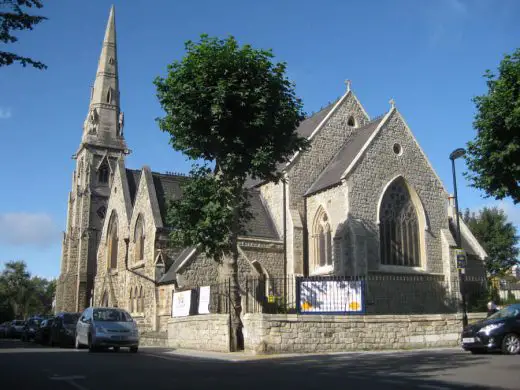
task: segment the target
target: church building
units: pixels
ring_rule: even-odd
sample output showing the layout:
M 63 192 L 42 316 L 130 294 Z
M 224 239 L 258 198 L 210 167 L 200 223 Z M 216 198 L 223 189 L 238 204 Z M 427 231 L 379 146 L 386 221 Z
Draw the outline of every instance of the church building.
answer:
M 248 233 L 240 238 L 240 275 L 270 279 L 292 276 L 337 275 L 363 276 L 372 274 L 434 276 L 446 282 L 449 294 L 457 295 L 458 275 L 455 261 L 454 218 L 452 199 L 392 100 L 387 112 L 377 117 L 370 117 L 347 83 L 346 91 L 338 100 L 303 121 L 296 131 L 311 141 L 310 149 L 293 156 L 288 163 L 278 166 L 286 180 L 277 184 L 251 180 L 247 183 L 251 196 L 251 206 L 254 217 L 248 224 Z M 124 117 L 121 111 L 116 36 L 115 12 L 113 7 L 110 13 L 80 144 L 74 156 L 76 163 L 69 195 L 66 231 L 63 238 L 61 271 L 57 286 L 56 311 L 81 311 L 90 305 L 116 306 L 127 309 L 145 331 L 164 331 L 171 314 L 172 290 L 215 284 L 220 278 L 219 265 L 199 252 L 196 247 L 174 249 L 169 242 L 166 221 L 167 201 L 182 197 L 181 186 L 188 176 L 154 172 L 147 165 L 137 170 L 126 167 L 125 158 L 130 153 L 124 138 Z M 483 275 L 486 252 L 461 220 L 462 244 L 468 255 L 468 275 Z

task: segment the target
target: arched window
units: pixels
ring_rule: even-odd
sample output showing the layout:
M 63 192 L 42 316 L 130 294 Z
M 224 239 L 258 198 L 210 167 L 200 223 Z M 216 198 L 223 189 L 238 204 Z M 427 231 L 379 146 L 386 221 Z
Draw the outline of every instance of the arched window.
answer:
M 142 313 L 144 312 L 144 295 L 143 288 L 144 287 L 140 286 L 139 295 L 139 302 L 138 304 L 140 308 L 139 312 Z
M 107 92 L 106 102 L 109 103 L 113 102 L 112 101 L 112 89 L 110 86 Z
M 108 163 L 105 161 L 100 167 L 98 171 L 98 182 L 101 183 L 105 184 L 108 183 L 109 179 L 109 175 L 110 169 L 109 171 Z
M 130 313 L 134 312 L 134 308 L 133 295 L 133 290 L 134 289 L 130 288 L 129 297 L 129 311 Z
M 141 213 L 137 219 L 135 227 L 134 236 L 135 254 L 134 252 L 136 262 L 144 259 L 144 242 L 145 238 L 144 233 L 144 219 Z
M 400 177 L 390 184 L 383 197 L 380 208 L 380 246 L 381 264 L 387 265 L 416 267 L 421 265 L 419 226 L 418 214 L 411 197 L 404 179 Z
M 348 126 L 353 127 L 355 127 L 356 124 L 355 119 L 353 116 L 351 116 L 349 117 L 347 122 Z
M 107 263 L 109 269 L 117 269 L 118 245 L 118 224 L 117 215 L 114 211 L 109 222 L 107 237 Z
M 138 289 L 137 285 L 134 289 L 134 299 L 133 308 L 134 312 L 139 312 L 138 301 Z
M 312 234 L 313 248 L 313 268 L 316 269 L 322 267 L 332 266 L 332 243 L 331 230 L 327 215 L 321 207 L 316 214 L 314 221 Z

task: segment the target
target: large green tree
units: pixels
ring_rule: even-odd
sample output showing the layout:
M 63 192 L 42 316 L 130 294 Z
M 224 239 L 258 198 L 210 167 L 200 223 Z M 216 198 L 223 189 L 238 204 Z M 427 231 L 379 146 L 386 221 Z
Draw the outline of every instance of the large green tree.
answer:
M 52 311 L 52 303 L 55 291 L 55 281 L 35 276 L 32 277 L 24 261 L 10 261 L 5 264 L 4 268 L 0 274 L 0 316 L 5 320 L 16 318 L 23 319 L 30 315 L 43 314 L 50 314 Z
M 503 276 L 511 267 L 519 262 L 519 250 L 518 246 L 519 240 L 515 226 L 510 222 L 508 222 L 504 211 L 496 207 L 490 208 L 485 207 L 476 213 L 466 210 L 463 216 L 463 220 L 468 226 L 471 231 L 487 252 L 488 256 L 486 263 L 487 270 L 490 276 Z
M 161 130 L 169 133 L 171 146 L 199 164 L 194 164 L 190 180 L 186 181 L 181 199 L 171 204 L 168 215 L 168 223 L 172 229 L 171 239 L 175 245 L 189 246 L 197 245 L 201 251 L 222 264 L 222 275 L 230 281 L 231 303 L 231 350 L 239 348 L 242 326 L 240 320 L 241 309 L 238 280 L 238 237 L 245 232 L 244 225 L 251 216 L 248 210 L 249 203 L 244 184 L 248 176 L 271 181 L 281 180 L 276 164 L 286 161 L 296 152 L 307 146 L 307 142 L 294 131 L 304 116 L 301 101 L 295 94 L 294 85 L 285 77 L 286 63 L 274 63 L 271 50 L 258 50 L 249 45 L 240 46 L 234 38 L 220 39 L 202 35 L 199 42 L 187 41 L 185 58 L 169 65 L 167 77 L 155 79 L 159 101 L 166 115 L 158 120 Z
M 487 80 L 488 93 L 473 99 L 477 110 L 474 123 L 477 134 L 475 139 L 468 143 L 466 159 L 470 172 L 466 174 L 474 187 L 484 190 L 487 195 L 499 200 L 509 196 L 516 203 L 520 202 L 520 49 L 517 49 L 513 54 L 505 56 L 498 67 L 498 77 L 488 69 L 484 76 Z
M 43 7 L 43 0 L 0 0 L 0 42 L 7 44 L 14 43 L 18 41 L 17 37 L 13 35 L 13 31 L 28 30 L 32 30 L 34 26 L 47 19 L 45 16 L 33 15 L 28 14 L 27 9 L 35 7 L 39 9 Z M 32 59 L 28 57 L 21 56 L 12 52 L 0 51 L 0 67 L 10 65 L 18 61 L 23 67 L 30 65 L 38 69 L 45 69 L 48 67 L 41 62 Z

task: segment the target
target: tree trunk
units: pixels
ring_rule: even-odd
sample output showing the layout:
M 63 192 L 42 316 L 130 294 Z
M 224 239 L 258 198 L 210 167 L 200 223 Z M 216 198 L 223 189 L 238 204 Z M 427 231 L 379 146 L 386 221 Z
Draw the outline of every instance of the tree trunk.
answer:
M 242 327 L 243 327 L 240 316 L 241 314 L 241 298 L 239 289 L 238 272 L 238 238 L 235 234 L 232 240 L 232 251 L 231 255 L 224 258 L 223 263 L 223 273 L 229 284 L 229 296 L 230 328 L 230 349 L 232 353 L 243 349 L 243 342 Z
M 239 220 L 239 206 L 234 206 L 234 212 L 233 225 L 231 228 L 232 232 L 231 243 L 231 251 L 230 256 L 225 256 L 223 263 L 223 273 L 229 284 L 229 289 L 230 335 L 230 349 L 232 353 L 243 349 L 243 336 L 242 331 L 243 325 L 240 317 L 242 308 L 241 303 L 240 289 L 238 277 L 238 259 L 239 255 L 238 248 Z M 241 186 L 237 186 L 235 192 L 237 195 L 235 205 L 238 204 L 239 194 L 241 190 Z

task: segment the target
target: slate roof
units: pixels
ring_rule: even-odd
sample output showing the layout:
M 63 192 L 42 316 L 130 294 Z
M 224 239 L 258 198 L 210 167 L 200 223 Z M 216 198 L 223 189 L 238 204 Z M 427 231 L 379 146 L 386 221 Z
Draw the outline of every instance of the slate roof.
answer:
M 271 239 L 279 239 L 279 236 L 276 230 L 272 219 L 261 198 L 260 190 L 251 189 L 249 190 L 250 196 L 250 210 L 253 215 L 252 219 L 247 222 L 246 229 L 247 231 L 246 236 Z
M 301 137 L 308 138 L 316 128 L 325 118 L 329 113 L 337 102 L 337 100 L 320 110 L 320 111 L 305 119 L 300 123 L 296 131 Z M 263 182 L 263 180 L 257 179 L 248 178 L 245 184 L 246 188 L 251 188 Z M 286 164 L 287 163 L 280 163 L 276 165 L 278 171 L 282 171 Z
M 168 201 L 177 199 L 182 196 L 181 183 L 187 179 L 187 176 L 161 174 L 156 172 L 152 172 L 153 183 L 155 188 L 161 216 L 163 223 L 166 221 L 167 205 Z
M 126 169 L 126 174 L 131 200 L 132 205 L 136 204 L 135 203 L 135 198 L 139 184 L 141 175 L 141 171 L 139 170 Z
M 159 281 L 159 283 L 170 283 L 176 280 L 176 274 L 179 267 L 187 258 L 190 254 L 195 248 L 193 245 L 182 250 L 179 254 L 175 259 L 173 263 L 169 268 L 167 272 L 163 275 Z
M 382 116 L 371 121 L 365 125 L 355 130 L 352 135 L 345 143 L 318 177 L 305 194 L 307 196 L 319 191 L 330 187 L 340 182 L 342 175 L 352 162 L 365 144 L 375 131 L 385 116 Z

